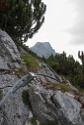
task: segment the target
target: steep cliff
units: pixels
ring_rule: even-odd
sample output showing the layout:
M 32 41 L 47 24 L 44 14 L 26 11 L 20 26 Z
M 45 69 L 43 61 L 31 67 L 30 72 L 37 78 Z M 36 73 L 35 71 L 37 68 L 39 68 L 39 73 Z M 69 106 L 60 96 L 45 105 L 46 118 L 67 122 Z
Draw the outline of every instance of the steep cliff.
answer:
M 39 65 L 37 72 L 40 74 L 46 74 L 56 79 L 54 80 L 53 80 L 47 77 L 39 76 L 38 76 L 33 79 L 24 87 L 22 87 L 12 94 L 12 92 L 10 95 L 3 104 L 0 108 L 0 125 L 50 125 L 84 125 L 84 96 L 79 94 L 81 93 L 76 89 L 76 88 L 71 85 L 68 80 L 65 80 L 62 78 L 49 67 L 44 63 L 39 61 L 40 60 L 36 59 L 38 61 Z M 11 89 L 15 84 L 15 80 L 16 81 L 22 77 L 21 70 L 23 64 L 24 66 L 22 72 L 26 67 L 26 63 L 22 61 L 26 61 L 20 58 L 20 54 L 14 42 L 7 33 L 1 30 L 0 31 L 0 101 Z M 28 54 L 24 50 L 20 52 L 24 52 L 26 54 Z M 30 70 L 30 65 L 27 66 L 29 66 L 28 73 Z

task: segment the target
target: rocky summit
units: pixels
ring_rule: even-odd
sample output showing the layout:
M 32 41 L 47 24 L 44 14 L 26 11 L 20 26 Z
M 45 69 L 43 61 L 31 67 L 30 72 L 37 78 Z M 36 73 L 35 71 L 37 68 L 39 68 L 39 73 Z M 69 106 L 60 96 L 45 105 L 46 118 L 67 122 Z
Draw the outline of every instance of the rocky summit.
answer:
M 41 42 L 37 42 L 34 46 L 30 48 L 31 50 L 39 56 L 41 57 L 45 56 L 43 57 L 48 58 L 51 54 L 55 55 L 55 51 L 51 46 L 49 42 L 43 42 L 45 43 Z
M 9 97 L 8 97 L 0 108 L 0 125 L 84 125 L 84 97 L 83 93 L 82 96 L 79 91 L 67 80 L 64 83 L 64 79 L 57 74 L 57 73 L 53 71 L 51 67 L 47 66 L 45 63 L 41 62 L 38 59 L 39 65 L 39 66 L 37 70 L 37 73 L 42 74 L 46 74 L 49 76 L 53 77 L 53 79 L 50 78 L 45 76 L 39 75 L 31 80 L 26 86 L 21 86 L 15 93 L 11 93 Z M 21 50 L 21 54 L 18 50 L 14 42 L 7 33 L 1 30 L 0 31 L 0 102 L 2 101 L 4 97 L 12 88 L 15 84 L 17 80 L 21 80 L 21 79 L 24 74 L 21 74 L 22 71 L 24 71 L 24 68 L 27 68 L 26 65 L 20 57 L 22 52 L 25 52 L 27 57 L 28 52 Z M 29 67 L 28 72 L 27 70 L 26 75 L 30 70 L 30 65 L 28 65 Z M 29 54 L 29 58 L 30 60 L 30 56 Z

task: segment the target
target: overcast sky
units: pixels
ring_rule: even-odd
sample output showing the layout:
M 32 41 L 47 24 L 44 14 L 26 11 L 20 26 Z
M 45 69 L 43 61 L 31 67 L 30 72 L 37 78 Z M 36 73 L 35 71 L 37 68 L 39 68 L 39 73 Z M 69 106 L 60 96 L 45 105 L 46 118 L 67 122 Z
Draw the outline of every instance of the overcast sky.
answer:
M 43 0 L 43 1 L 47 6 L 47 10 L 45 14 L 45 21 L 41 28 L 33 37 L 33 38 L 28 40 L 27 44 L 30 48 L 32 46 L 37 42 L 50 42 L 50 43 L 57 53 L 62 53 L 64 50 L 69 56 L 69 54 L 74 56 L 75 59 L 77 59 L 77 56 L 78 50 L 84 50 L 84 0 Z

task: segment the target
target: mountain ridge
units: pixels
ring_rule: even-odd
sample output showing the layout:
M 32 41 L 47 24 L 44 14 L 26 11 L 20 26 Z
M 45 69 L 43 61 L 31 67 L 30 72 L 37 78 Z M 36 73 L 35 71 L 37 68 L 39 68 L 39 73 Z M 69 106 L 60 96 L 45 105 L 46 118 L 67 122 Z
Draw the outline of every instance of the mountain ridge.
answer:
M 37 42 L 34 46 L 29 49 L 38 55 L 38 56 L 42 57 L 45 56 L 43 57 L 48 58 L 51 54 L 55 55 L 56 54 L 55 50 L 54 50 L 49 42 Z

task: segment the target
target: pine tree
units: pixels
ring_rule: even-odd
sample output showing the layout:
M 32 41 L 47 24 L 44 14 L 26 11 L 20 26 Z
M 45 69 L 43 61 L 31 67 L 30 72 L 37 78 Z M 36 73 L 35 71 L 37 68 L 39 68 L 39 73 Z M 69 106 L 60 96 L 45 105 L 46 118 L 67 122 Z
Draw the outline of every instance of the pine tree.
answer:
M 82 63 L 82 71 L 84 74 L 84 54 L 82 50 L 80 55 L 80 51 L 78 51 L 78 56 L 80 59 Z
M 0 3 L 0 28 L 6 31 L 13 39 L 17 41 L 21 41 L 21 40 L 25 42 L 28 38 L 32 38 L 35 33 L 39 30 L 42 25 L 44 21 L 44 14 L 46 10 L 46 5 L 41 1 L 43 0 L 1 0 Z

